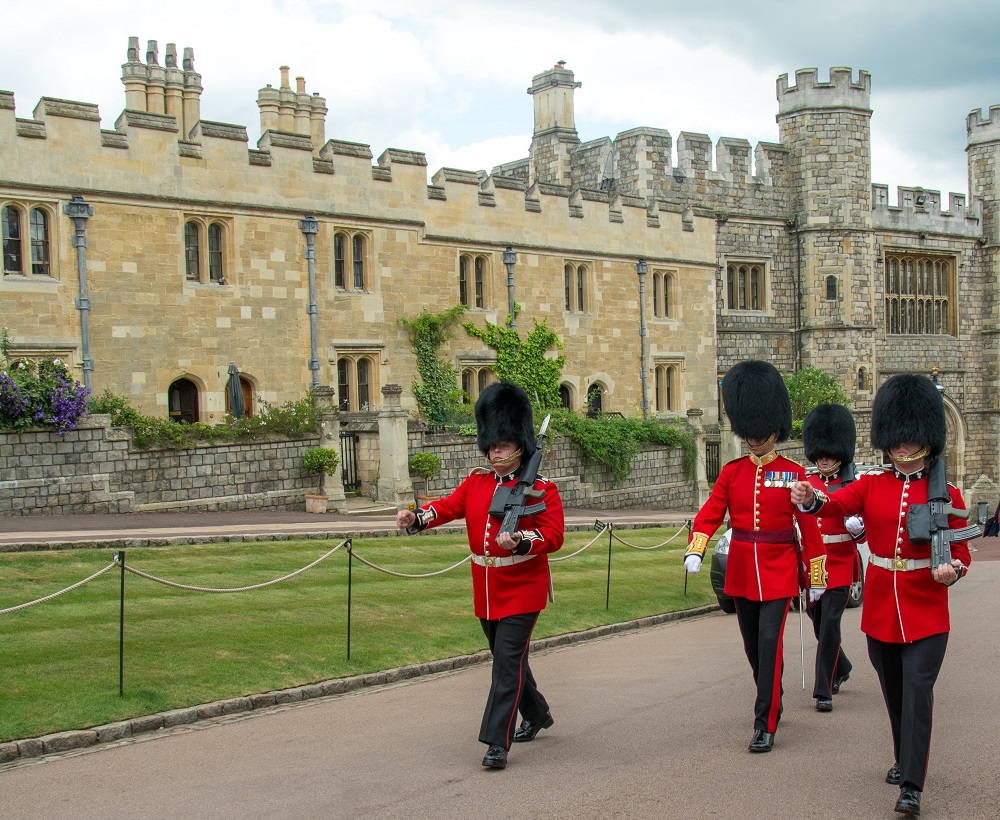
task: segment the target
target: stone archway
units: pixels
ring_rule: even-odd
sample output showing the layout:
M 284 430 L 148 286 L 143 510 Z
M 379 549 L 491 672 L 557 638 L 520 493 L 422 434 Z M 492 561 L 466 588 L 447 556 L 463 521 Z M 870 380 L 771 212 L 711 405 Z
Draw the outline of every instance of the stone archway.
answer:
M 943 395 L 947 433 L 946 447 L 942 455 L 947 467 L 948 480 L 961 489 L 965 482 L 965 471 L 967 428 L 959 408 L 948 396 Z

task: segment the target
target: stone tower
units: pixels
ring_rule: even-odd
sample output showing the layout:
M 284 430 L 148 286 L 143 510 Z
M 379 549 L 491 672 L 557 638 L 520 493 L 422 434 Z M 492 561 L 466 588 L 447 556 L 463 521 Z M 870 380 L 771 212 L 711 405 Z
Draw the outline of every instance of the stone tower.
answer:
M 876 253 L 872 223 L 870 144 L 870 73 L 861 70 L 855 83 L 851 68 L 832 67 L 829 82 L 819 82 L 816 69 L 797 70 L 794 85 L 789 86 L 787 74 L 777 78 L 778 122 L 781 143 L 789 149 L 788 200 L 792 206 L 792 267 L 798 293 L 798 356 L 800 366 L 812 365 L 836 376 L 856 407 L 870 403 L 871 395 L 857 395 L 859 367 L 875 374 L 877 363 L 874 330 L 880 319 L 875 295 Z
M 980 200 L 983 216 L 982 241 L 986 284 L 980 295 L 985 301 L 981 334 L 984 371 L 984 407 L 993 410 L 990 437 L 995 443 L 1000 435 L 1000 421 L 995 411 L 1000 405 L 1000 353 L 1000 256 L 1000 106 L 990 106 L 988 117 L 984 119 L 980 110 L 973 110 L 967 117 L 967 143 L 969 194 L 972 201 Z M 990 467 L 997 469 L 1000 465 L 1000 457 L 995 450 L 990 454 L 996 461 Z
M 581 142 L 575 127 L 574 104 L 574 91 L 582 84 L 574 80 L 574 73 L 564 67 L 564 63 L 560 61 L 553 68 L 534 76 L 532 85 L 526 92 L 534 97 L 534 127 L 529 156 L 529 185 L 537 182 L 569 186 L 571 182 L 571 153 Z

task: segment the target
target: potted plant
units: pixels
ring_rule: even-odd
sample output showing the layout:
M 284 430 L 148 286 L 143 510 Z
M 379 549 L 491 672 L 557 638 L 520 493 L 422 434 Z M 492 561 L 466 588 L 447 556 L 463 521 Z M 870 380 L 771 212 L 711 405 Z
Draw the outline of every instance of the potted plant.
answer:
M 306 494 L 305 499 L 307 512 L 318 513 L 325 513 L 328 500 L 328 496 L 323 493 L 324 475 L 334 475 L 340 461 L 339 454 L 333 448 L 315 447 L 307 450 L 303 457 L 303 466 L 306 470 L 319 476 L 318 490 L 316 494 Z
M 420 452 L 413 455 L 409 460 L 409 468 L 411 473 L 423 478 L 424 496 L 417 496 L 417 500 L 430 500 L 427 495 L 429 479 L 435 477 L 441 473 L 441 458 L 437 454 L 426 452 Z

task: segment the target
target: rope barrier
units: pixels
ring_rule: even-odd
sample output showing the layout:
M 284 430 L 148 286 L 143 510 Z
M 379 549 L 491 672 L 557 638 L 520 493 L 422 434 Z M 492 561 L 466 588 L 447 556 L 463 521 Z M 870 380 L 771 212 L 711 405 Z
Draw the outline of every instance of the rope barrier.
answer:
M 611 528 L 611 524 L 605 524 L 601 530 L 596 534 L 592 540 L 576 551 L 566 555 L 557 557 L 551 554 L 548 561 L 551 563 L 563 561 L 576 556 L 591 546 L 604 534 Z
M 452 570 L 471 560 L 472 554 L 467 555 L 458 562 L 444 569 L 432 572 L 420 574 L 406 574 L 384 568 L 369 561 L 361 556 L 352 547 L 348 547 L 348 552 L 358 560 L 373 569 L 395 577 L 406 578 L 425 578 L 443 574 Z
M 51 600 L 76 589 L 97 578 L 115 567 L 117 562 L 113 562 L 106 567 L 100 570 L 87 578 L 80 581 L 64 589 L 33 601 L 4 609 L 0 609 L 0 615 L 3 615 L 21 610 Z
M 136 569 L 129 565 L 123 566 L 125 570 L 142 578 L 174 588 L 183 590 L 210 593 L 230 593 L 250 591 L 267 587 L 290 579 L 314 567 L 345 545 L 349 543 L 349 538 L 336 546 L 306 566 L 286 575 L 263 583 L 235 588 L 209 588 L 183 584 L 160 578 Z M 115 563 L 111 566 L 120 565 L 116 554 Z
M 658 549 L 672 542 L 683 532 L 683 528 L 681 528 L 671 537 L 657 545 L 645 547 L 632 544 L 624 540 L 615 533 L 613 531 L 612 536 L 615 540 L 624 545 L 633 549 L 646 551 Z

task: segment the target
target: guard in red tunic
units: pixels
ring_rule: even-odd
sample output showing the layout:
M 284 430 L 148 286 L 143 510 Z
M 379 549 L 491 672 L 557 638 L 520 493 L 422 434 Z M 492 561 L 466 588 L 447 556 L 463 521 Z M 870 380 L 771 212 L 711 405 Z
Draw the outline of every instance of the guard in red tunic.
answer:
M 770 752 L 781 712 L 782 636 L 791 599 L 797 596 L 804 571 L 795 532 L 798 525 L 808 553 L 817 555 L 823 547 L 815 519 L 800 512 L 791 502 L 789 486 L 806 478 L 803 466 L 776 453 L 775 444 L 787 439 L 791 429 L 791 408 L 786 386 L 774 366 L 766 362 L 751 360 L 736 364 L 724 377 L 721 388 L 724 405 L 734 432 L 745 439 L 751 454 L 725 464 L 709 497 L 695 518 L 684 562 L 689 572 L 699 572 L 706 547 L 728 513 L 732 528 L 724 591 L 733 598 L 744 646 L 756 686 L 754 730 L 749 752 Z
M 857 516 L 852 519 L 824 518 L 820 519 L 823 547 L 821 554 L 809 556 L 809 611 L 817 641 L 814 692 L 817 711 L 830 712 L 833 707 L 832 696 L 850 676 L 852 665 L 841 647 L 841 619 L 848 601 L 851 585 L 860 578 L 860 566 L 856 540 L 864 539 L 864 524 Z M 808 481 L 816 488 L 831 494 L 855 480 L 854 456 L 856 444 L 856 427 L 850 411 L 841 405 L 822 404 L 810 411 L 804 419 L 802 434 L 806 458 L 816 465 L 816 472 L 809 472 Z
M 518 528 L 513 534 L 499 532 L 501 522 L 488 514 L 498 488 L 515 484 L 523 468 L 535 450 L 532 410 L 528 395 L 514 383 L 500 382 L 484 388 L 475 406 L 478 445 L 491 466 L 474 470 L 452 494 L 415 511 L 403 510 L 397 514 L 398 526 L 413 534 L 464 517 L 472 557 L 473 603 L 493 656 L 492 681 L 478 739 L 489 747 L 481 765 L 497 770 L 506 767 L 510 743 L 532 741 L 540 730 L 554 725 L 547 702 L 538 689 L 528 663 L 531 633 L 550 595 L 550 574 L 547 554 L 559 550 L 564 540 L 564 513 L 557 487 L 539 475 L 533 484 L 544 510 L 519 519 Z M 516 722 L 519 710 L 523 719 L 519 727 Z
M 871 443 L 876 450 L 887 451 L 893 469 L 867 473 L 831 496 L 803 481 L 792 488 L 792 499 L 810 512 L 839 519 L 854 514 L 863 515 L 871 554 L 866 576 L 866 590 L 861 627 L 867 638 L 869 656 L 879 679 L 890 722 L 895 762 L 885 777 L 887 783 L 901 786 L 894 811 L 918 817 L 930 749 L 934 685 L 944 658 L 950 627 L 947 587 L 964 577 L 971 559 L 967 543 L 957 540 L 951 543 L 952 562 L 931 566 L 931 546 L 915 526 L 928 514 L 929 482 L 947 440 L 943 401 L 934 384 L 923 375 L 902 374 L 891 377 L 877 392 L 872 409 Z M 951 510 L 966 510 L 960 492 L 950 484 L 942 493 L 950 497 Z M 952 514 L 946 515 L 950 530 L 964 527 L 964 518 Z

